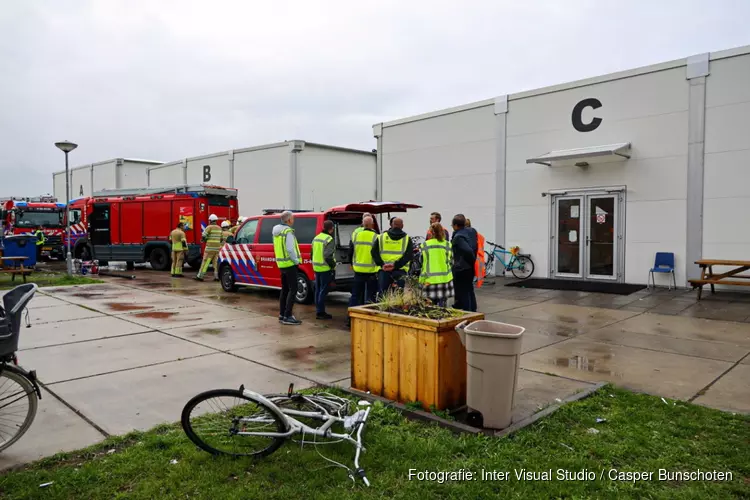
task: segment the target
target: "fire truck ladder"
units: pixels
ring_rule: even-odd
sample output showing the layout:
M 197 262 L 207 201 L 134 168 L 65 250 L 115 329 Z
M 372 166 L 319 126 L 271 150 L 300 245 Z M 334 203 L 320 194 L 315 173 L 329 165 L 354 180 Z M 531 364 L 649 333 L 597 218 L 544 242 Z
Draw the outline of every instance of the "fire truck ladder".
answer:
M 198 194 L 228 196 L 237 196 L 237 189 L 217 186 L 199 185 L 179 185 L 177 186 L 155 188 L 134 188 L 110 189 L 94 192 L 93 197 L 139 196 L 155 195 L 160 194 Z

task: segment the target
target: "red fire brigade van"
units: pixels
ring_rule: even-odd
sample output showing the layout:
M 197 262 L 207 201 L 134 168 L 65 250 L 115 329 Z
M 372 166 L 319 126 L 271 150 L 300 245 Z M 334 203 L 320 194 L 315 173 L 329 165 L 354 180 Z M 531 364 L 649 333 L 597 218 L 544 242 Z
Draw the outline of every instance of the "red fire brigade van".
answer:
M 3 235 L 34 234 L 40 225 L 45 236 L 45 243 L 42 250 L 43 255 L 61 259 L 64 255 L 62 248 L 65 204 L 57 202 L 56 198 L 49 196 L 43 196 L 36 198 L 12 198 L 0 199 L 0 219 L 2 223 Z
M 421 206 L 399 202 L 366 201 L 334 207 L 324 212 L 295 211 L 294 230 L 300 249 L 302 260 L 298 277 L 297 302 L 310 303 L 313 299 L 314 274 L 311 261 L 312 241 L 322 230 L 324 220 L 333 220 L 335 227 L 336 260 L 338 264 L 335 271 L 335 281 L 332 285 L 335 291 L 350 291 L 354 275 L 348 256 L 348 251 L 352 232 L 361 225 L 363 213 L 368 212 L 374 215 L 381 214 L 404 213 L 409 209 L 421 208 Z M 281 275 L 275 261 L 272 232 L 274 226 L 281 223 L 280 215 L 283 210 L 265 210 L 263 215 L 248 218 L 239 229 L 233 241 L 224 245 L 219 254 L 219 269 L 222 287 L 226 291 L 236 291 L 238 286 L 269 288 L 281 288 Z
M 71 246 L 73 257 L 87 260 L 93 258 L 103 263 L 110 261 L 126 261 L 129 269 L 137 262 L 149 262 L 154 270 L 168 270 L 171 265 L 169 235 L 179 221 L 184 223 L 188 247 L 186 262 L 196 270 L 200 265 L 203 245 L 201 241 L 202 232 L 208 223 L 209 214 L 216 214 L 220 223 L 224 220 L 235 221 L 238 217 L 237 189 L 201 185 L 164 188 L 123 189 L 98 192 L 91 197 L 81 198 L 71 202 Z

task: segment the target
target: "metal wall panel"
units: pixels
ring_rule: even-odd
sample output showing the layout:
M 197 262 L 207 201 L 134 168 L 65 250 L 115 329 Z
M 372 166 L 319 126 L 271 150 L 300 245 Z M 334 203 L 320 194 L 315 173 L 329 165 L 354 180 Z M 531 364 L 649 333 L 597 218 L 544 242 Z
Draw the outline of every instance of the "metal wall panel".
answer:
M 299 206 L 304 209 L 324 210 L 334 206 L 355 201 L 376 199 L 375 173 L 376 167 L 376 158 L 373 154 L 350 152 L 305 145 L 304 149 L 298 153 L 298 177 L 300 184 L 299 191 Z

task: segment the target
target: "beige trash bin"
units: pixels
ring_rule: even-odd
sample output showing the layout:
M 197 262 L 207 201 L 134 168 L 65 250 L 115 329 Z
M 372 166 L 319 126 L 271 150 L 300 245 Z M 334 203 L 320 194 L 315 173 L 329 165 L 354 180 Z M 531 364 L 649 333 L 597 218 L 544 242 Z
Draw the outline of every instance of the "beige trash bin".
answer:
M 502 429 L 511 425 L 513 403 L 516 386 L 522 342 L 523 327 L 487 320 L 480 320 L 467 325 L 467 321 L 459 324 L 456 329 L 467 351 L 467 405 L 469 409 L 481 413 L 483 428 Z

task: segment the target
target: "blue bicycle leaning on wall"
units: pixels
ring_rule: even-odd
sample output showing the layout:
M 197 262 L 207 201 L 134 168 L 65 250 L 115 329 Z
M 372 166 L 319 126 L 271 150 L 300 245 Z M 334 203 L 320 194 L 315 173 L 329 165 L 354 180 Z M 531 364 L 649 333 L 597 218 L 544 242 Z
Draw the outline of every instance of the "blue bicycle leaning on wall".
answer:
M 520 254 L 520 247 L 516 246 L 510 248 L 510 250 L 506 250 L 503 246 L 487 241 L 491 249 L 485 251 L 485 276 L 490 276 L 494 271 L 493 267 L 496 259 L 502 265 L 505 272 L 511 271 L 515 278 L 522 280 L 529 278 L 533 274 L 534 268 L 534 264 L 529 255 Z M 506 256 L 510 256 L 507 262 L 505 260 Z

